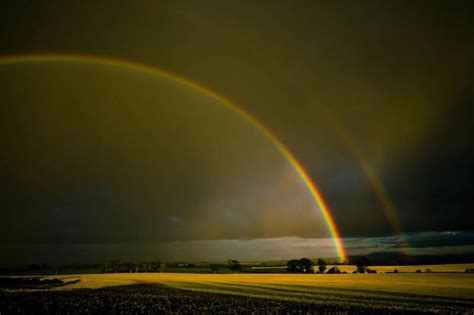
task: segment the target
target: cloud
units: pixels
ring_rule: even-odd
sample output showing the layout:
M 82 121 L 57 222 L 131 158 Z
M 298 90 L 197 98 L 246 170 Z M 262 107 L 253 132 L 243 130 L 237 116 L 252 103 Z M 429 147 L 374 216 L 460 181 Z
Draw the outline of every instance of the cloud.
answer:
M 247 261 L 284 260 L 303 257 L 316 258 L 334 258 L 338 256 L 332 239 L 328 238 L 279 237 L 278 238 L 237 239 L 159 242 L 71 243 L 45 243 L 41 244 L 19 243 L 3 243 L 4 250 L 0 255 L 1 266 L 42 262 L 61 263 L 101 263 L 118 257 L 125 260 L 141 261 L 160 260 L 171 262 L 176 261 L 225 261 L 229 258 Z M 342 240 L 349 255 L 367 255 L 371 253 L 391 253 L 395 251 L 412 255 L 443 255 L 450 254 L 465 255 L 474 253 L 474 232 L 470 231 L 421 232 L 402 236 L 408 239 L 409 246 L 402 248 L 398 246 L 400 237 L 352 238 Z
M 217 101 L 197 91 L 160 77 L 107 66 L 61 62 L 10 65 L 1 69 L 0 81 L 9 87 L 2 92 L 5 97 L 1 109 L 5 114 L 0 117 L 2 152 L 0 164 L 9 166 L 2 172 L 1 195 L 3 201 L 0 240 L 5 241 L 74 243 L 200 240 L 291 236 L 320 237 L 328 235 L 320 212 L 300 177 L 270 139 L 243 117 Z M 16 76 L 18 82 L 9 81 L 9 74 Z
M 473 222 L 473 103 L 474 35 L 472 1 L 425 3 L 421 1 L 327 2 L 226 2 L 211 0 L 205 6 L 201 3 L 159 2 L 118 4 L 106 0 L 87 5 L 72 1 L 65 5 L 12 2 L 1 7 L 0 54 L 47 52 L 67 52 L 112 56 L 163 68 L 203 84 L 234 101 L 268 127 L 293 152 L 320 189 L 343 237 L 357 238 L 352 247 L 400 246 L 396 238 L 378 242 L 359 240 L 401 233 L 393 230 L 360 164 L 361 157 L 372 167 L 393 205 L 404 232 L 470 230 Z M 293 236 L 310 238 L 329 237 L 325 224 L 301 181 L 267 139 L 251 125 L 202 95 L 156 78 L 127 71 L 89 65 L 76 66 L 64 64 L 0 66 L 0 133 L 1 201 L 0 239 L 5 242 L 77 244 L 272 238 Z M 413 246 L 429 245 L 429 240 L 413 239 Z M 450 244 L 448 239 L 437 237 L 440 242 Z
M 413 233 L 407 234 L 403 236 L 406 241 L 409 248 L 424 248 L 428 247 L 432 248 L 437 247 L 446 247 L 457 246 L 474 245 L 474 232 L 470 231 L 447 231 L 443 232 L 435 232 Z M 384 244 L 389 248 L 396 248 L 400 247 L 400 243 L 388 241 Z

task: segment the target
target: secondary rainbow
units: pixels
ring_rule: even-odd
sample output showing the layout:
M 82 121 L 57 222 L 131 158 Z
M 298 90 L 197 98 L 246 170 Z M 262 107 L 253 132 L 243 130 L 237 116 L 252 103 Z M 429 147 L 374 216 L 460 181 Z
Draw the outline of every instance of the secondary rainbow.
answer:
M 408 242 L 404 236 L 403 232 L 403 228 L 396 211 L 395 207 L 375 170 L 356 143 L 345 128 L 335 119 L 335 115 L 326 107 L 321 105 L 319 108 L 324 116 L 332 125 L 338 136 L 346 147 L 353 155 L 358 162 L 378 202 L 382 208 L 382 210 L 387 220 L 391 226 L 393 232 L 398 239 L 398 245 L 402 251 L 407 252 L 409 249 Z
M 301 178 L 314 201 L 318 206 L 325 221 L 328 230 L 333 240 L 338 256 L 341 261 L 347 261 L 347 255 L 341 237 L 334 220 L 328 207 L 315 183 L 311 179 L 307 172 L 296 158 L 286 146 L 266 127 L 250 114 L 225 97 L 212 90 L 193 81 L 173 73 L 156 67 L 143 64 L 134 61 L 124 60 L 108 57 L 78 54 L 51 54 L 46 54 L 14 55 L 0 57 L 0 65 L 23 63 L 67 62 L 97 64 L 121 68 L 151 74 L 159 75 L 167 79 L 171 80 L 198 91 L 214 99 L 228 108 L 246 120 L 261 132 L 266 138 L 270 140 L 273 144 L 289 162 Z

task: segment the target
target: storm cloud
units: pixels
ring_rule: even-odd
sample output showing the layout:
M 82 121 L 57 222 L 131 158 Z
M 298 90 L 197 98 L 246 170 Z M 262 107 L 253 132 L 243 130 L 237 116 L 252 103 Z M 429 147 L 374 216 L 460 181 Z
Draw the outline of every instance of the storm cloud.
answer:
M 344 238 L 389 237 L 402 233 L 457 231 L 473 230 L 473 174 L 474 7 L 471 1 L 416 1 L 257 1 L 143 1 L 67 1 L 5 1 L 0 12 L 0 55 L 9 55 L 53 52 L 96 55 L 136 61 L 177 73 L 229 98 L 264 124 L 293 152 L 320 189 Z M 1 227 L 0 238 L 4 244 L 178 241 L 295 237 L 309 238 L 330 237 L 318 209 L 292 167 L 265 136 L 241 117 L 199 92 L 158 77 L 100 65 L 58 63 L 0 65 Z M 386 216 L 373 185 L 386 192 L 402 230 L 394 230 L 394 223 Z M 377 183 L 364 173 L 361 160 L 373 168 Z

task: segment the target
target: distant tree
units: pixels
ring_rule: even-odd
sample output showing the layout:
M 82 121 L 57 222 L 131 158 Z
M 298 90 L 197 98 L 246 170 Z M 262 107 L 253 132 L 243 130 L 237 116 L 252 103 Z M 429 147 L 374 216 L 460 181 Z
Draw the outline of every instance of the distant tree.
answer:
M 214 274 L 218 272 L 217 271 L 219 270 L 219 265 L 215 264 L 212 264 L 209 266 L 211 270 Z
M 136 272 L 136 264 L 133 262 L 127 262 L 129 263 L 125 263 L 123 264 L 124 268 L 124 271 L 126 272 L 133 273 L 131 272 Z
M 241 271 L 242 269 L 242 267 L 240 263 L 236 260 L 229 260 L 229 269 L 233 271 Z
M 365 257 L 360 257 L 355 263 L 355 264 L 357 268 L 357 272 L 360 273 L 365 273 L 366 270 L 368 265 L 369 265 L 369 260 Z
M 289 272 L 296 273 L 300 272 L 300 267 L 299 265 L 300 261 L 296 259 L 292 259 L 287 262 L 287 269 Z
M 289 272 L 296 273 L 314 273 L 313 267 L 313 263 L 310 259 L 306 258 L 305 258 L 298 259 L 293 259 L 288 261 L 287 264 L 287 269 Z
M 399 273 L 399 270 L 398 269 L 394 269 L 393 273 Z
M 155 272 L 160 272 L 160 267 L 161 269 L 162 262 L 158 261 L 154 261 L 149 264 L 150 265 L 150 269 L 151 271 L 157 273 Z
M 108 264 L 106 268 L 107 271 L 105 272 L 112 272 L 116 273 L 121 271 L 122 267 L 122 263 L 121 259 L 112 259 Z
M 159 272 L 161 273 L 166 271 L 166 267 L 167 267 L 165 263 L 161 262 L 159 268 Z
M 415 271 L 417 272 L 415 273 L 419 273 L 423 272 L 419 269 Z
M 314 273 L 313 266 L 313 262 L 308 258 L 301 258 L 299 261 L 300 268 L 301 272 L 306 273 Z
M 320 273 L 324 273 L 326 271 L 327 267 L 327 265 L 325 261 L 321 259 L 318 259 L 318 268 Z
M 148 272 L 151 268 L 150 269 L 150 264 L 146 262 L 142 263 L 141 262 L 139 269 L 143 272 L 148 273 Z

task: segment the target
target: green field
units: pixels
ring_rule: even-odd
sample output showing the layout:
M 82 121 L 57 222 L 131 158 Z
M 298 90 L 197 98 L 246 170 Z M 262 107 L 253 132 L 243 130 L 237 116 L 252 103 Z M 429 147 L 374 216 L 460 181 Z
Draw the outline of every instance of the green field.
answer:
M 134 273 L 55 276 L 64 281 L 66 285 L 45 290 L 26 290 L 4 289 L 2 294 L 12 301 L 25 299 L 34 304 L 35 298 L 40 297 L 39 301 L 45 301 L 50 298 L 68 303 L 69 296 L 77 304 L 78 296 L 93 310 L 95 304 L 89 305 L 90 301 L 98 301 L 102 299 L 126 308 L 127 303 L 140 306 L 144 312 L 149 309 L 174 312 L 190 313 L 197 312 L 226 312 L 238 308 L 245 312 L 253 310 L 258 313 L 271 312 L 275 309 L 285 313 L 294 310 L 301 310 L 305 312 L 388 313 L 449 313 L 470 314 L 474 313 L 474 274 L 454 272 L 473 267 L 469 265 L 412 266 L 409 273 L 345 274 L 222 274 L 160 273 Z M 433 273 L 413 273 L 415 269 L 431 269 Z M 405 267 L 395 267 L 401 271 Z M 181 309 L 186 306 L 188 311 Z M 127 296 L 133 297 L 130 301 Z

